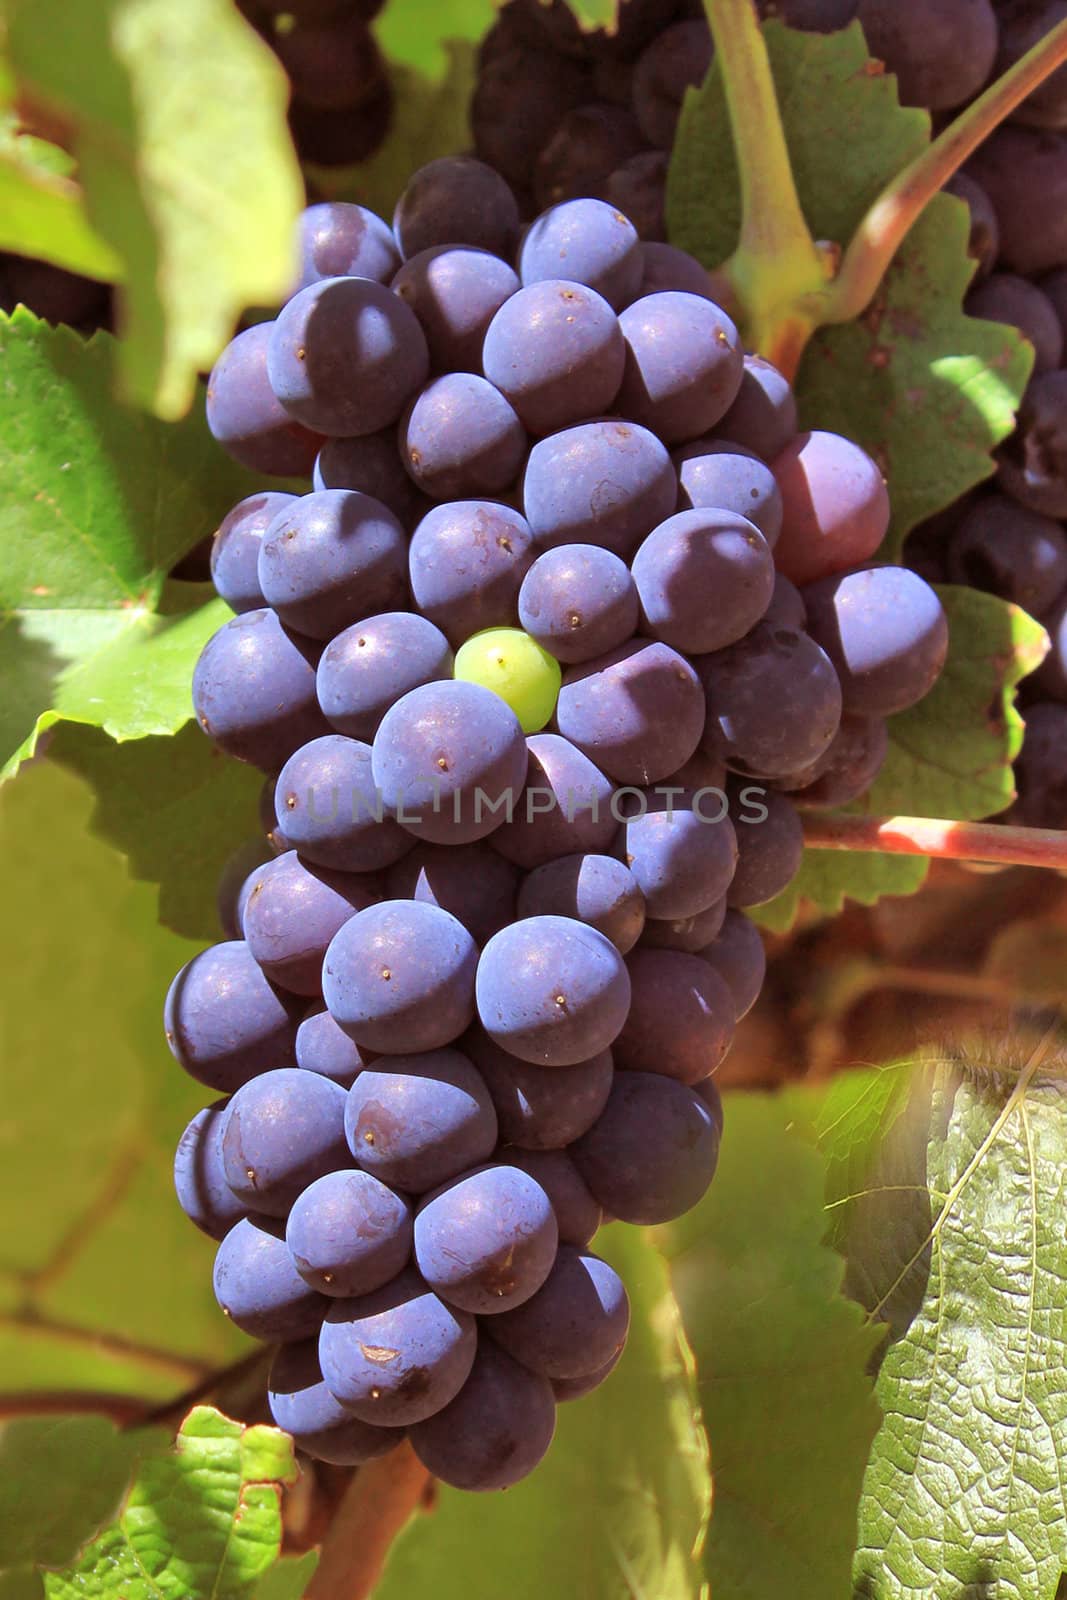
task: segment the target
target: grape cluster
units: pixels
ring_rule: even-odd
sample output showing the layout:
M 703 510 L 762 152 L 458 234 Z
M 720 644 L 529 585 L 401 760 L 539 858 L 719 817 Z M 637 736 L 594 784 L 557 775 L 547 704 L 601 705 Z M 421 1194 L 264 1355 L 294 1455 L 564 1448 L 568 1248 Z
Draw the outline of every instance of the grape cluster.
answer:
M 925 695 L 944 664 L 947 625 L 933 591 L 913 572 L 871 564 L 890 516 L 883 479 L 864 452 L 837 434 L 798 431 L 790 385 L 742 344 L 692 258 L 650 253 L 626 215 L 592 196 L 546 210 L 520 238 L 519 206 L 502 177 L 472 157 L 433 161 L 411 179 L 390 225 L 356 205 L 313 205 L 300 221 L 301 277 L 275 320 L 238 334 L 212 372 L 206 404 L 213 434 L 239 460 L 267 476 L 311 472 L 311 493 L 265 488 L 230 511 L 213 541 L 213 580 L 236 614 L 206 645 L 193 677 L 196 718 L 218 748 L 267 772 L 262 816 L 272 855 L 242 850 L 219 888 L 225 941 L 195 957 L 174 981 L 165 1007 L 168 1043 L 184 1069 L 222 1098 L 194 1117 L 179 1147 L 175 1181 L 184 1210 L 218 1242 L 215 1293 L 237 1327 L 281 1346 L 269 1379 L 272 1413 L 308 1453 L 340 1464 L 366 1461 L 406 1436 L 432 1473 L 470 1490 L 507 1486 L 532 1469 L 551 1440 L 556 1405 L 592 1390 L 617 1362 L 627 1333 L 627 1292 L 590 1244 L 605 1215 L 641 1225 L 669 1221 L 697 1202 L 715 1173 L 722 1117 L 713 1075 L 763 983 L 764 948 L 745 911 L 774 897 L 796 872 L 803 843 L 798 807 L 838 805 L 864 792 L 886 754 L 886 718 Z
M 386 65 L 369 25 L 385 0 L 237 0 L 242 12 L 275 51 L 291 83 L 289 125 L 297 150 L 303 160 L 327 166 L 363 161 L 374 153 L 387 135 L 393 108 L 393 92 Z

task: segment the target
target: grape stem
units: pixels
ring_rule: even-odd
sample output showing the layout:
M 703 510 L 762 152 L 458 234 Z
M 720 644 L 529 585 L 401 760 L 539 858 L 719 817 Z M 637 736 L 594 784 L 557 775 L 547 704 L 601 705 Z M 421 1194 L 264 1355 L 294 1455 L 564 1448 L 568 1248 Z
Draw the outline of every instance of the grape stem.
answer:
M 960 860 L 1009 866 L 1034 866 L 1067 872 L 1067 831 L 901 816 L 885 818 L 827 814 L 804 817 L 805 842 L 808 848 L 927 856 L 948 860 Z
M 795 308 L 825 287 L 828 267 L 806 224 L 796 187 L 766 45 L 752 0 L 704 0 L 722 77 L 741 182 L 741 225 L 737 248 L 720 270 L 744 313 L 746 341 L 773 361 L 798 344 L 801 350 L 815 324 Z
M 344 1496 L 322 1547 L 319 1563 L 304 1595 L 304 1600 L 367 1600 L 377 1584 L 393 1541 L 416 1511 L 427 1502 L 432 1480 L 406 1440 L 383 1458 L 358 1469 Z
M 867 213 L 847 249 L 835 280 L 820 293 L 816 316 L 819 324 L 847 322 L 856 318 L 868 307 L 898 248 L 933 196 L 941 190 L 979 145 L 1017 105 L 1067 59 L 1067 19 L 1050 30 L 1035 46 L 979 97 L 889 184 Z

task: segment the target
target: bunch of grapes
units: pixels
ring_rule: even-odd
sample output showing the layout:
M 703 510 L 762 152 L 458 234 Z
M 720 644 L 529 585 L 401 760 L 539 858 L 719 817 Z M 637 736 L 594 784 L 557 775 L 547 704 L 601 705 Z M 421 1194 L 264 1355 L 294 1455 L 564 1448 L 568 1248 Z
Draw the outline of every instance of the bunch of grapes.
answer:
M 310 494 L 264 489 L 231 510 L 213 541 L 214 584 L 236 613 L 206 645 L 194 675 L 195 715 L 218 748 L 267 772 L 263 811 L 271 858 L 238 856 L 219 891 L 226 940 L 199 955 L 176 977 L 166 1004 L 167 1041 L 183 1068 L 222 1098 L 194 1117 L 177 1151 L 177 1193 L 190 1218 L 218 1241 L 215 1293 L 236 1326 L 279 1347 L 268 1386 L 274 1417 L 309 1454 L 342 1464 L 369 1460 L 406 1436 L 430 1472 L 469 1490 L 505 1487 L 529 1472 L 549 1447 L 557 1404 L 591 1391 L 618 1362 L 629 1323 L 625 1287 L 589 1246 L 604 1217 L 655 1225 L 694 1206 L 715 1173 L 722 1120 L 713 1076 L 763 981 L 764 949 L 747 911 L 778 894 L 800 864 L 802 807 L 841 805 L 865 791 L 885 755 L 887 718 L 926 694 L 946 658 L 946 621 L 932 589 L 913 572 L 870 564 L 888 525 L 887 489 L 874 463 L 845 437 L 799 432 L 789 383 L 743 346 L 695 259 L 642 240 L 626 215 L 593 196 L 559 203 L 521 234 L 518 202 L 503 178 L 475 158 L 456 156 L 415 173 L 389 225 L 358 205 L 316 204 L 301 219 L 301 277 L 276 319 L 239 333 L 220 358 L 207 390 L 210 429 L 235 458 L 267 476 L 312 473 Z

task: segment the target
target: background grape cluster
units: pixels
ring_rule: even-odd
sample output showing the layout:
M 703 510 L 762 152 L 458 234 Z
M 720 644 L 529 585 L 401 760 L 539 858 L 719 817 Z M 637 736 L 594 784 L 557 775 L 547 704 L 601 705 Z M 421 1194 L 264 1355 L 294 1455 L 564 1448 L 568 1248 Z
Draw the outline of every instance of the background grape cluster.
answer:
M 310 494 L 264 489 L 227 515 L 212 546 L 214 584 L 236 614 L 204 647 L 192 684 L 198 724 L 223 751 L 266 770 L 262 844 L 240 852 L 219 888 L 225 941 L 199 955 L 176 977 L 166 1004 L 167 1041 L 184 1068 L 223 1098 L 199 1113 L 181 1139 L 175 1175 L 182 1207 L 218 1244 L 215 1294 L 237 1327 L 281 1346 L 269 1380 L 272 1413 L 309 1453 L 341 1464 L 369 1460 L 407 1435 L 425 1466 L 460 1488 L 502 1488 L 530 1471 L 550 1444 L 557 1402 L 578 1398 L 609 1374 L 627 1335 L 626 1289 L 588 1246 L 604 1217 L 656 1224 L 697 1202 L 715 1172 L 722 1114 L 713 1076 L 763 981 L 763 945 L 745 910 L 773 898 L 797 871 L 803 844 L 798 807 L 842 804 L 865 791 L 886 753 L 886 718 L 924 696 L 946 659 L 947 623 L 932 589 L 907 569 L 869 565 L 888 525 L 888 494 L 873 461 L 839 435 L 798 432 L 790 385 L 743 346 L 693 258 L 640 237 L 625 214 L 593 196 L 562 201 L 521 231 L 519 203 L 500 175 L 476 159 L 456 156 L 415 173 L 389 225 L 356 205 L 313 205 L 300 220 L 300 278 L 277 318 L 236 335 L 207 386 L 210 429 L 240 462 L 270 477 L 312 473 Z

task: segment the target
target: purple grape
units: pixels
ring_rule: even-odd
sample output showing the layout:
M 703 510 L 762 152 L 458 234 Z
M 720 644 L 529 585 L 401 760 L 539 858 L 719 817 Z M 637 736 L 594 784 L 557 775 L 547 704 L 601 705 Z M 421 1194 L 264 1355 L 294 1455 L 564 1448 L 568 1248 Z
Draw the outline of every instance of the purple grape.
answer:
M 362 1421 L 392 1427 L 413 1425 L 441 1410 L 458 1393 L 470 1373 L 477 1342 L 474 1318 L 446 1305 L 425 1286 L 415 1271 L 408 1269 L 384 1287 L 366 1295 L 329 1303 L 319 1340 L 319 1362 L 328 1389 L 345 1409 Z
M 527 754 L 520 724 L 509 706 L 490 690 L 462 680 L 427 684 L 404 695 L 384 717 L 373 742 L 373 774 L 388 809 L 419 838 L 430 843 L 468 843 L 487 836 L 504 821 L 526 778 Z
M 913 706 L 929 692 L 944 666 L 948 647 L 948 624 L 940 601 L 931 586 L 906 568 L 885 566 L 827 579 L 806 589 L 804 596 L 810 635 L 829 656 L 841 685 L 844 704 L 847 711 L 880 718 Z
M 300 497 L 276 516 L 262 538 L 258 560 L 259 583 L 268 604 L 274 608 L 283 623 L 307 636 L 326 641 L 351 624 L 373 614 L 399 608 L 406 602 L 406 541 L 402 526 L 384 504 L 356 490 L 326 490 Z
M 459 1489 L 488 1491 L 506 1489 L 530 1474 L 548 1451 L 555 1429 L 555 1403 L 551 1385 L 514 1361 L 483 1338 L 467 1381 L 452 1402 L 411 1429 L 411 1443 L 420 1461 L 434 1477 Z
M 174 1186 L 180 1206 L 190 1220 L 206 1235 L 220 1241 L 235 1223 L 246 1214 L 246 1209 L 226 1182 L 222 1160 L 222 1137 L 229 1100 L 222 1099 L 198 1112 L 187 1125 L 178 1144 L 174 1160 Z
M 667 228 L 665 206 L 669 158 L 664 150 L 644 150 L 628 157 L 612 170 L 599 187 L 598 197 L 618 210 L 631 221 L 643 243 L 665 241 Z
M 294 994 L 314 997 L 321 994 L 322 966 L 330 942 L 346 921 L 380 899 L 378 880 L 365 874 L 333 871 L 307 862 L 291 850 L 262 866 L 253 878 L 243 912 L 242 925 L 248 948 L 271 982 Z
M 533 558 L 531 530 L 522 515 L 507 506 L 484 500 L 463 500 L 435 507 L 420 522 L 411 541 L 409 554 L 410 582 L 416 606 L 457 648 L 471 635 L 489 627 L 515 625 L 519 589 Z
M 515 917 L 519 870 L 495 851 L 488 843 L 480 843 L 458 846 L 419 844 L 390 870 L 386 881 L 387 895 L 393 899 L 408 899 L 439 907 L 461 922 L 479 947 Z
M 556 1216 L 561 1244 L 568 1244 L 583 1249 L 598 1231 L 602 1220 L 602 1211 L 590 1192 L 567 1150 L 529 1150 L 509 1147 L 506 1152 L 508 1161 L 534 1178 L 548 1194 Z M 551 1069 L 553 1073 L 565 1072 L 569 1069 Z
M 168 1046 L 180 1065 L 196 1080 L 219 1092 L 230 1093 L 261 1072 L 288 1065 L 293 1058 L 300 1003 L 293 997 L 282 995 L 269 983 L 243 941 L 227 941 L 199 953 L 175 976 L 165 1000 L 164 1021 Z
M 689 1085 L 717 1071 L 732 1042 L 735 1020 L 732 997 L 723 980 L 700 957 L 675 950 L 638 947 L 627 960 L 632 992 L 630 1011 L 613 1052 L 617 1069 L 623 1072 L 658 1073 Z
M 1067 825 L 1067 705 L 1042 700 L 1027 707 L 1025 715 L 1025 733 L 1022 748 L 1013 768 L 1018 796 L 1005 818 L 1018 825 L 1032 827 L 1060 829 Z
M 243 937 L 242 928 L 244 908 L 255 871 L 272 858 L 272 852 L 267 841 L 257 839 L 240 846 L 227 861 L 219 880 L 216 902 L 220 924 L 226 940 L 238 940 Z
M 643 297 L 627 307 L 619 318 L 626 345 L 626 367 L 615 405 L 624 416 L 651 429 L 663 441 L 672 445 L 695 439 L 718 424 L 738 395 L 743 369 L 743 351 L 737 329 L 723 310 L 710 300 L 694 295 L 669 291 Z
M 787 887 L 800 868 L 804 847 L 803 827 L 795 807 L 785 796 L 770 790 L 761 791 L 758 808 L 766 815 L 751 818 L 744 814 L 746 794 L 750 805 L 757 791 L 751 786 L 742 786 L 741 805 L 734 808 L 737 821 L 735 828 L 739 851 L 737 866 L 727 896 L 730 906 L 744 908 L 761 905 L 773 899 Z
M 473 1018 L 477 948 L 469 933 L 456 919 L 437 907 L 414 901 L 386 901 L 360 912 L 344 924 L 329 946 L 322 971 L 325 1000 L 333 1018 L 363 1048 L 394 1055 L 438 1049 L 459 1037 Z
M 637 1225 L 653 1225 L 672 1220 L 694 1207 L 711 1183 L 718 1160 L 720 1130 L 707 1105 L 692 1089 L 658 1072 L 617 1072 L 607 1107 L 595 1125 L 571 1148 L 575 1163 L 593 1195 L 611 1216 Z
M 637 943 L 645 922 L 645 901 L 636 877 L 622 862 L 606 855 L 586 854 L 560 857 L 537 868 L 526 878 L 519 893 L 517 912 L 520 918 L 550 915 L 572 918 L 593 927 L 611 941 L 623 956 Z
M 1067 372 L 1060 370 L 1038 376 L 1028 386 L 1018 413 L 1016 431 L 998 453 L 998 480 L 1002 489 L 1022 506 L 1046 516 L 1060 518 L 1067 515 Z
M 410 1204 L 375 1178 L 363 1171 L 333 1170 L 317 1178 L 295 1199 L 286 1224 L 286 1242 L 298 1272 L 310 1286 L 333 1298 L 369 1293 L 391 1281 L 407 1265 L 412 1248 L 413 1226 Z
M 570 201 L 580 201 L 601 188 L 618 163 L 639 153 L 647 147 L 632 110 L 616 104 L 593 102 L 579 106 L 564 115 L 537 156 L 533 174 L 533 187 L 536 204 L 541 210 Z
M 568 113 L 589 100 L 588 78 L 582 67 L 544 49 L 505 46 L 492 60 L 481 65 L 470 108 L 471 126 L 477 155 L 514 185 L 524 187 L 531 185 L 535 161 L 550 131 L 558 126 Z
M 487 330 L 500 307 L 520 289 L 518 276 L 507 263 L 487 251 L 464 246 L 439 245 L 416 254 L 403 265 L 392 280 L 392 289 L 406 302 L 421 323 L 428 344 L 433 370 L 440 372 L 482 372 L 482 344 Z M 492 373 L 485 374 L 495 383 Z
M 710 805 L 681 790 L 665 786 L 664 790 L 627 797 L 627 819 L 621 824 L 616 848 L 641 892 L 649 916 L 662 919 L 695 917 L 725 896 L 737 863 L 737 844 L 724 802 L 717 794 Z
M 774 462 L 798 432 L 796 399 L 790 382 L 774 365 L 758 355 L 745 354 L 741 384 L 736 398 L 718 425 L 717 432 L 721 438 L 752 451 L 767 463 Z
M 260 1074 L 237 1091 L 231 1102 L 222 1136 L 223 1169 L 227 1183 L 246 1209 L 265 1215 L 284 1218 L 301 1192 L 323 1174 L 352 1164 L 344 1135 L 345 1090 L 324 1077 L 287 1068 Z
M 311 205 L 302 212 L 298 225 L 300 271 L 294 293 L 327 278 L 352 276 L 371 279 L 384 284 L 390 283 L 400 264 L 400 257 L 389 226 L 373 212 L 359 205 L 333 201 Z
M 1064 351 L 1063 333 L 1054 307 L 1038 286 L 1021 277 L 1007 272 L 995 272 L 968 294 L 965 306 L 967 315 L 1013 326 L 1033 345 L 1035 353 L 1034 375 L 1059 368 Z
M 225 1236 L 216 1253 L 213 1278 L 215 1296 L 225 1316 L 244 1333 L 261 1340 L 279 1342 L 303 1340 L 317 1333 L 329 1301 L 313 1290 L 298 1276 L 285 1243 L 281 1224 L 269 1218 L 241 1218 Z
M 994 74 L 998 77 L 1010 68 L 1056 25 L 1067 19 L 1067 4 L 1062 0 L 1000 0 L 996 7 L 999 30 L 999 48 Z M 1067 122 L 1067 74 L 1060 68 L 1034 89 L 1012 114 L 1014 121 L 1037 127 L 1062 128 Z
M 1042 620 L 1050 639 L 1050 650 L 1034 677 L 1034 684 L 1041 689 L 1046 697 L 1067 702 L 1067 593 L 1044 616 Z
M 777 569 L 799 586 L 860 564 L 875 554 L 889 528 L 890 508 L 887 488 L 878 465 L 857 445 L 837 434 L 820 431 L 798 434 L 772 463 L 783 502 L 783 529 L 774 551 Z
M 297 20 L 288 28 L 276 27 L 270 41 L 289 78 L 295 102 L 313 109 L 326 112 L 342 112 L 359 106 L 371 85 L 375 85 L 381 66 L 381 56 L 373 36 L 358 11 L 314 23 Z M 378 277 L 377 273 L 361 271 L 359 276 Z M 353 271 L 352 265 L 342 270 Z
M 612 810 L 613 786 L 603 772 L 564 737 L 543 733 L 527 738 L 528 765 L 524 783 L 514 805 L 513 817 L 493 834 L 493 849 L 527 872 L 564 855 L 607 852 L 615 836 L 619 819 Z
M 1000 267 L 1028 278 L 1067 265 L 1067 138 L 1062 133 L 1002 124 L 979 147 L 971 157 L 966 170 L 984 189 L 994 207 L 1000 231 Z
M 836 31 L 847 26 L 854 16 L 858 0 L 758 0 L 758 8 L 761 18 L 779 18 L 789 26 L 800 30 L 824 33 Z
M 563 1403 L 583 1398 L 601 1385 L 611 1375 L 622 1356 L 624 1349 L 620 1349 L 609 1361 L 593 1372 L 578 1378 L 552 1380 L 552 1389 L 557 1405 Z
M 742 639 L 762 619 L 773 597 L 775 572 L 772 552 L 762 532 L 744 516 L 730 510 L 707 508 L 680 511 L 654 529 L 638 549 L 631 567 L 639 598 L 644 632 L 679 651 L 704 655 Z
M 646 238 L 641 245 L 643 269 L 638 295 L 644 297 L 663 292 L 682 292 L 712 299 L 708 271 L 696 258 L 675 246 Z
M 695 507 L 732 511 L 756 526 L 772 548 L 777 541 L 783 524 L 781 495 L 772 472 L 753 451 L 728 441 L 707 438 L 692 442 L 675 452 L 673 458 L 679 474 L 679 512 Z
M 768 777 L 786 777 L 811 765 L 829 746 L 840 724 L 843 692 L 828 654 L 802 631 L 762 623 L 743 639 L 705 659 L 701 664 L 707 712 L 703 749 L 725 761 L 732 770 Z
M 806 627 L 806 610 L 801 592 L 790 581 L 780 574 L 776 574 L 771 603 L 764 615 L 763 623 L 779 625 L 797 631 L 804 631 Z
M 372 82 L 368 84 L 360 104 L 343 110 L 321 109 L 296 100 L 290 103 L 288 121 L 293 141 L 302 160 L 328 167 L 345 166 L 368 159 L 378 150 L 389 133 L 393 115 L 395 98 L 392 84 L 383 64 Z
M 194 671 L 192 690 L 195 714 L 203 733 L 228 754 L 270 772 L 278 770 L 297 747 L 329 730 L 315 700 L 316 647 L 288 631 L 270 608 L 261 608 L 233 618 L 215 633 L 202 650 Z
M 430 162 L 416 172 L 398 200 L 393 219 L 393 231 L 405 262 L 424 250 L 440 245 L 465 245 L 483 249 L 505 258 L 511 257 L 519 232 L 519 215 L 516 200 L 504 179 L 483 162 L 468 156 L 447 156 Z
M 476 990 L 478 1016 L 489 1037 L 520 1059 L 547 1066 L 570 1066 L 586 1060 L 610 1046 L 625 1022 L 631 991 L 624 963 L 612 943 L 593 928 L 560 916 L 538 916 L 519 921 L 495 935 L 484 948 L 478 964 Z
M 381 432 L 348 438 L 342 437 L 325 440 L 315 462 L 313 474 L 313 489 L 317 492 L 328 490 L 355 490 L 385 505 L 407 531 L 411 531 L 428 508 L 430 502 L 419 491 L 405 470 L 397 445 L 395 428 L 389 427 Z
M 640 943 L 644 948 L 675 950 L 688 954 L 700 953 L 719 934 L 727 909 L 725 894 L 705 910 L 689 917 L 662 919 L 647 919 Z
M 295 503 L 297 496 L 269 491 L 245 497 L 226 515 L 215 534 L 210 555 L 211 577 L 219 594 L 237 614 L 263 607 L 266 603 L 258 579 L 258 555 L 263 536 L 274 517 Z
M 688 89 L 698 87 L 704 80 L 712 62 L 713 46 L 707 20 L 675 22 L 664 29 L 644 51 L 635 68 L 633 91 L 634 108 L 642 131 L 650 143 L 665 151 L 672 150 L 684 97 Z
M 524 237 L 520 255 L 519 272 L 524 286 L 547 279 L 565 278 L 596 290 L 617 311 L 630 302 L 638 292 L 644 265 L 637 232 L 627 218 L 600 200 L 579 197 L 553 206 L 533 223 Z
M 362 1072 L 349 1091 L 344 1120 L 349 1146 L 361 1166 L 383 1182 L 414 1194 L 427 1193 L 490 1158 L 497 1140 L 497 1119 L 488 1089 L 469 1059 L 459 1049 L 442 1049 L 411 1055 L 383 1057 Z
M 941 112 L 961 105 L 981 91 L 992 71 L 998 44 L 997 17 L 989 0 L 860 0 L 856 11 L 871 55 L 883 61 L 888 71 L 896 76 L 901 103 Z
M 317 671 L 317 696 L 324 715 L 333 727 L 354 739 L 372 741 L 383 717 L 393 704 L 411 690 L 431 682 L 451 678 L 453 658 L 446 636 L 425 617 L 402 611 L 371 616 L 339 633 L 324 649 Z
M 298 1027 L 295 1044 L 295 1059 L 300 1069 L 321 1075 L 348 1089 L 363 1069 L 378 1057 L 373 1052 L 363 1051 L 337 1024 L 321 1001 L 312 1006 Z
M 623 376 L 625 353 L 618 317 L 602 296 L 586 286 L 559 279 L 544 279 L 518 291 L 500 307 L 486 331 L 482 366 L 487 377 L 513 405 L 526 429 L 544 435 L 610 409 Z
M 233 459 L 254 472 L 275 476 L 309 476 L 321 439 L 292 418 L 275 396 L 268 379 L 268 346 L 274 324 L 267 321 L 237 334 L 222 352 L 211 373 L 207 385 L 206 408 L 208 427 L 213 437 Z
M 495 1341 L 526 1368 L 552 1380 L 582 1377 L 605 1366 L 625 1345 L 629 1323 L 629 1302 L 624 1285 L 616 1272 L 599 1257 L 563 1245 L 544 1285 L 525 1304 L 505 1311 L 485 1327 Z
M 999 251 L 999 228 L 996 213 L 986 192 L 974 178 L 963 172 L 958 172 L 945 186 L 944 191 L 963 201 L 968 207 L 970 226 L 968 242 L 968 255 L 976 262 L 975 281 L 985 278 L 995 267 Z
M 281 311 L 270 335 L 267 367 L 272 390 L 291 418 L 327 436 L 369 435 L 397 420 L 407 402 L 426 380 L 430 363 L 425 337 L 415 315 L 389 288 L 368 278 L 338 277 L 318 281 L 294 296 Z
M 371 746 L 336 733 L 312 741 L 291 756 L 279 776 L 276 792 L 278 823 L 288 841 L 307 863 L 347 873 L 370 873 L 388 868 L 412 847 L 411 836 L 385 813 L 376 794 L 371 771 Z
M 488 380 L 470 372 L 449 373 L 432 380 L 413 402 L 401 424 L 399 434 L 402 457 L 412 479 L 424 493 L 437 500 L 452 500 L 464 497 L 502 493 L 515 485 L 526 453 L 527 439 L 522 423 L 508 400 Z
M 849 804 L 865 795 L 878 775 L 888 754 L 889 738 L 887 726 L 883 719 L 845 715 L 831 745 L 808 772 L 802 775 L 804 780 L 797 788 L 787 784 L 792 802 L 801 809 L 836 809 Z
M 523 481 L 523 507 L 535 539 L 543 549 L 562 545 L 587 544 L 608 549 L 627 560 L 645 536 L 676 509 L 677 477 L 664 445 L 647 429 L 623 420 L 602 420 L 567 429 L 538 442 L 530 452 Z
M 1039 280 L 1039 286 L 1055 310 L 1059 321 L 1066 349 L 1067 347 L 1067 268 L 1060 267 Z
M 635 585 L 625 562 L 609 551 L 593 545 L 568 544 L 546 552 L 535 560 L 524 578 L 518 596 L 518 615 L 523 628 L 557 659 L 569 665 L 586 661 L 615 649 L 633 636 L 638 624 L 638 600 Z
M 520 1060 L 490 1039 L 483 1029 L 475 1025 L 460 1042 L 486 1083 L 496 1111 L 501 1142 L 523 1149 L 552 1150 L 565 1148 L 590 1127 L 605 1106 L 612 1082 L 613 1064 L 610 1051 L 604 1050 L 587 1060 L 570 1066 L 546 1068 Z
M 708 961 L 726 984 L 733 999 L 736 1017 L 739 1022 L 751 1009 L 761 992 L 766 972 L 766 954 L 760 932 L 753 922 L 740 911 L 730 907 L 726 913 L 722 928 L 717 937 L 700 952 L 703 960 Z
M 416 1217 L 414 1235 L 415 1262 L 424 1280 L 445 1302 L 479 1315 L 501 1314 L 529 1299 L 543 1285 L 556 1259 L 558 1237 L 557 1223 L 548 1195 L 525 1171 L 505 1165 L 491 1165 L 465 1175 L 424 1200 Z
M 277 1426 L 292 1436 L 298 1448 L 313 1459 L 339 1466 L 361 1465 L 394 1449 L 405 1436 L 401 1428 L 378 1428 L 355 1418 L 336 1401 L 325 1385 L 318 1359 L 317 1338 L 283 1346 L 275 1355 L 268 1380 L 267 1397 L 271 1415 Z
M 671 775 L 697 750 L 704 721 L 704 699 L 696 672 L 685 658 L 663 643 L 638 640 L 570 671 L 564 677 L 557 704 L 556 721 L 559 732 L 622 784 L 656 784 Z

